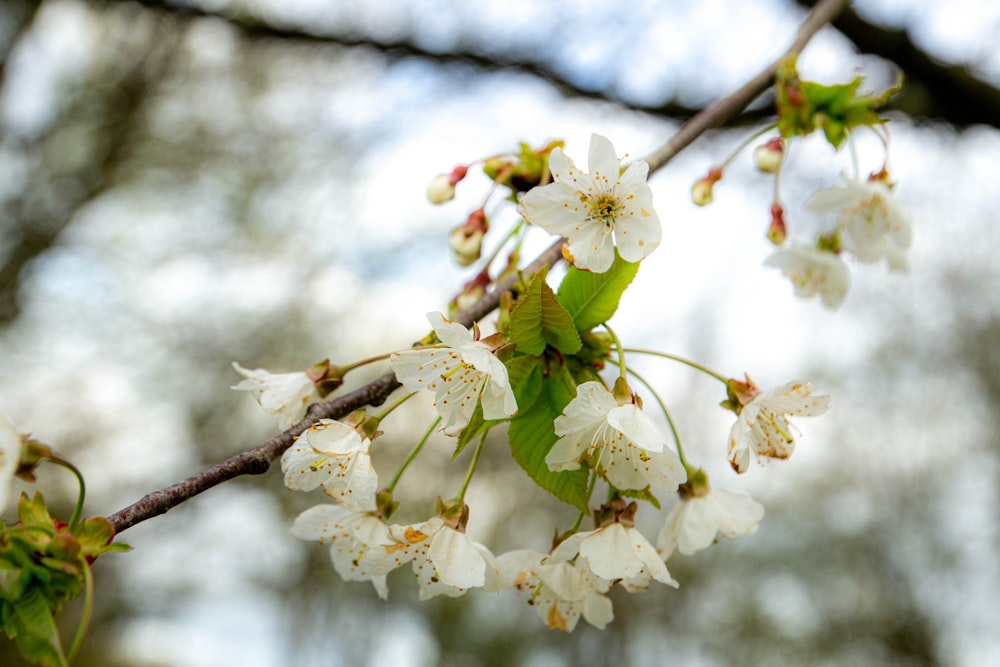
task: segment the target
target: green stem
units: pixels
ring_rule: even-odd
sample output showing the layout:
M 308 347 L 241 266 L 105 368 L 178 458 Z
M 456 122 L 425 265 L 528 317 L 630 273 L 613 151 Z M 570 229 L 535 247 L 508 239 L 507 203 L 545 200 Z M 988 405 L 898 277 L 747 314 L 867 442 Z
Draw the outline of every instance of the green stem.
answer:
M 504 237 L 497 245 L 487 260 L 483 263 L 483 267 L 489 267 L 494 262 L 505 245 L 523 228 L 525 220 L 521 219 L 517 224 L 512 227 Z
M 580 510 L 580 511 L 576 519 L 568 531 L 570 534 L 574 534 L 579 531 L 580 526 L 584 517 L 588 514 L 588 510 Z M 590 480 L 588 484 L 587 497 L 589 501 L 596 483 L 597 476 L 596 471 L 591 471 Z
M 673 436 L 676 445 L 679 458 L 686 471 L 690 474 L 691 469 L 685 457 L 682 444 L 675 423 L 669 410 L 659 394 L 645 378 L 632 369 L 629 369 L 630 374 L 648 389 L 658 404 L 665 417 Z
M 363 359 L 349 364 L 338 367 L 341 372 L 341 375 L 345 375 L 350 371 L 363 366 L 380 361 L 384 360 L 390 357 L 392 353 L 391 352 Z
M 619 363 L 619 375 L 622 379 L 626 379 L 627 371 L 627 367 L 624 355 L 625 351 L 622 347 L 620 340 L 613 330 L 609 327 L 607 323 L 602 324 L 611 337 L 615 347 L 618 351 Z
M 667 353 L 650 350 L 634 348 L 626 348 L 623 352 L 643 354 L 660 357 L 682 363 L 702 372 L 720 381 L 728 386 L 728 378 L 711 370 L 706 367 L 685 358 Z
M 380 422 L 393 411 L 403 404 L 417 392 L 412 393 L 406 394 L 396 401 L 383 409 L 379 414 L 373 416 L 373 418 Z
M 464 496 L 470 484 L 480 458 L 489 430 L 487 429 L 480 438 L 475 450 L 464 480 L 459 492 L 456 498 L 460 501 L 464 501 Z
M 721 169 L 726 169 L 740 153 L 744 150 L 752 143 L 765 134 L 777 128 L 777 122 L 759 130 L 753 133 L 737 146 L 733 151 L 720 166 Z
M 71 664 L 78 652 L 81 646 L 91 618 L 93 609 L 93 596 L 94 583 L 91 568 L 84 558 L 80 558 L 84 576 L 84 605 L 80 622 L 73 641 L 67 656 L 67 662 Z
M 398 470 L 390 483 L 387 491 L 392 492 L 407 468 L 419 453 L 433 432 L 441 421 L 440 415 L 431 425 L 418 443 L 411 451 Z
M 69 523 L 71 529 L 76 526 L 81 517 L 85 496 L 85 483 L 82 475 L 78 469 L 69 461 L 56 454 L 51 454 L 48 458 L 50 461 L 69 470 L 76 476 L 79 486 L 79 491 L 77 501 Z

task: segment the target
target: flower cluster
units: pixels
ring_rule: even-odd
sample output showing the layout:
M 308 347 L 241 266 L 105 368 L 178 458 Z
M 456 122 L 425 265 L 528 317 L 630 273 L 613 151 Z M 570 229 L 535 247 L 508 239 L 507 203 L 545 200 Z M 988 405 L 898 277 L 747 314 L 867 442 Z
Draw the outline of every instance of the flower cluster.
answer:
M 783 64 L 779 71 L 776 100 L 779 119 L 773 128 L 779 135 L 758 146 L 753 153 L 760 172 L 774 175 L 774 197 L 767 237 L 778 249 L 766 259 L 765 265 L 779 269 L 792 283 L 796 296 L 803 298 L 819 297 L 827 308 L 837 308 L 845 301 L 850 282 L 850 269 L 844 259 L 848 254 L 862 263 L 876 263 L 885 260 L 892 271 L 905 271 L 908 265 L 906 253 L 912 242 L 912 226 L 910 217 L 894 198 L 894 187 L 887 168 L 889 139 L 884 120 L 874 110 L 898 90 L 898 85 L 876 97 L 858 92 L 862 79 L 857 77 L 849 83 L 829 86 L 801 80 L 793 58 Z M 785 164 L 790 143 L 800 137 L 820 132 L 837 150 L 852 139 L 854 130 L 859 127 L 871 128 L 883 143 L 886 155 L 881 167 L 864 179 L 858 174 L 844 177 L 844 183 L 817 192 L 805 206 L 811 213 L 835 216 L 835 224 L 819 234 L 814 243 L 790 240 L 784 207 L 780 200 L 780 176 Z M 724 168 L 735 156 L 713 169 L 692 187 L 692 199 L 702 207 L 712 201 L 712 187 L 723 178 Z
M 388 573 L 410 565 L 422 599 L 462 595 L 471 589 L 514 590 L 525 597 L 548 627 L 571 632 L 581 619 L 601 629 L 613 619 L 612 587 L 636 594 L 658 584 L 679 587 L 666 564 L 676 551 L 688 556 L 711 545 L 719 537 L 731 538 L 755 532 L 763 516 L 763 507 L 743 492 L 710 486 L 706 472 L 689 464 L 671 415 L 653 387 L 635 376 L 653 395 L 672 431 L 669 438 L 626 379 L 634 373 L 624 357 L 643 352 L 685 362 L 726 383 L 725 407 L 738 415 L 729 435 L 728 458 L 735 473 L 746 473 L 750 460 L 787 459 L 795 449 L 795 437 L 789 416 L 816 416 L 828 410 L 829 397 L 815 395 L 812 384 L 801 380 L 764 392 L 752 382 L 729 379 L 672 355 L 625 348 L 608 324 L 639 265 L 660 243 L 661 231 L 646 178 L 648 167 L 640 160 L 624 167 L 607 138 L 591 137 L 588 173 L 580 172 L 556 142 L 537 152 L 525 146 L 511 162 L 489 160 L 483 171 L 508 189 L 523 219 L 506 238 L 513 239 L 525 229 L 542 229 L 563 238 L 563 254 L 572 264 L 556 290 L 548 284 L 546 269 L 521 278 L 516 289 L 503 295 L 495 333 L 484 337 L 477 323 L 469 328 L 434 311 L 426 314 L 432 332 L 414 346 L 349 366 L 334 367 L 325 361 L 305 372 L 278 375 L 234 367 L 247 378 L 234 389 L 250 390 L 265 411 L 280 415 L 283 428 L 296 423 L 331 384 L 356 365 L 385 358 L 405 394 L 373 417 L 361 409 L 341 420 L 320 419 L 302 430 L 281 458 L 286 487 L 296 492 L 322 491 L 331 501 L 303 511 L 291 527 L 294 537 L 329 545 L 334 569 L 345 580 L 371 582 L 380 598 L 388 597 Z M 558 534 L 547 552 L 524 548 L 497 555 L 467 534 L 471 511 L 464 498 L 488 435 L 503 424 L 514 457 L 534 483 L 580 511 L 575 524 Z M 455 440 L 455 456 L 477 441 L 462 488 L 453 496 L 439 494 L 435 513 L 412 523 L 395 523 L 394 487 L 435 429 Z M 386 487 L 380 487 L 370 451 L 381 424 L 403 401 L 427 391 L 438 416 Z M 478 261 L 488 226 L 484 207 L 479 207 L 453 235 L 453 246 L 463 265 Z M 641 504 L 660 509 L 658 494 L 676 495 L 653 542 L 636 527 Z M 468 170 L 462 167 L 437 179 L 428 193 L 433 202 L 447 201 Z M 494 285 L 489 259 L 470 284 L 482 295 Z M 874 234 L 847 221 L 842 223 L 853 247 Z M 774 238 L 784 234 L 783 210 L 776 204 L 772 212 Z M 602 376 L 611 361 L 619 374 L 611 383 Z M 883 249 L 885 254 L 905 243 L 897 234 Z M 515 246 L 501 275 L 518 264 Z M 820 280 L 806 270 L 802 290 Z M 588 514 L 594 519 L 588 530 L 580 525 Z M 819 207 L 843 199 L 820 198 Z

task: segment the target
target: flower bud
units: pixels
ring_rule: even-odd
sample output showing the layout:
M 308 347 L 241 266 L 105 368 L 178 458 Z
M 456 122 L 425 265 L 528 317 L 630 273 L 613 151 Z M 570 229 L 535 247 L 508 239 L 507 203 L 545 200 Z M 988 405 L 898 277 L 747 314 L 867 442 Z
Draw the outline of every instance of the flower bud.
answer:
M 427 198 L 433 204 L 442 204 L 454 198 L 455 194 L 455 188 L 450 182 L 448 175 L 444 174 L 439 174 L 427 185 Z
M 771 220 L 769 228 L 767 232 L 767 237 L 774 245 L 779 246 L 784 242 L 787 237 L 787 229 L 783 213 L 783 207 L 777 202 L 773 202 L 771 209 Z
M 754 154 L 757 169 L 762 172 L 772 174 L 777 172 L 781 165 L 783 159 L 784 147 L 784 141 L 781 137 L 772 139 L 766 143 L 757 147 Z
M 454 198 L 455 194 L 455 185 L 466 177 L 468 169 L 464 164 L 454 168 L 450 174 L 439 174 L 428 184 L 427 191 L 428 200 L 433 204 L 442 204 Z
M 461 266 L 469 266 L 478 260 L 481 256 L 481 251 L 483 236 L 483 232 L 479 230 L 464 225 L 454 228 L 450 237 L 450 242 L 456 262 Z
M 490 227 L 483 208 L 479 208 L 472 212 L 464 224 L 452 230 L 450 238 L 451 247 L 455 254 L 456 261 L 462 266 L 469 266 L 480 258 L 483 237 Z
M 699 206 L 705 206 L 709 204 L 713 201 L 713 188 L 715 183 L 722 179 L 723 173 L 722 168 L 712 168 L 706 176 L 694 184 L 692 188 L 692 199 L 695 204 Z

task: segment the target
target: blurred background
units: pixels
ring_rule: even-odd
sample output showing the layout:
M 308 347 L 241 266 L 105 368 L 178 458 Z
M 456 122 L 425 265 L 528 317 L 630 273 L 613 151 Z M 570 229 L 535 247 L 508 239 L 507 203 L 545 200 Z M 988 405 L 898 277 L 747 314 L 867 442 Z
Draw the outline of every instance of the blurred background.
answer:
M 451 261 L 447 235 L 486 195 L 486 177 L 470 174 L 453 203 L 433 208 L 423 194 L 429 179 L 462 163 L 559 137 L 582 165 L 592 131 L 610 137 L 618 151 L 637 158 L 659 146 L 693 113 L 741 84 L 786 49 L 810 3 L 785 0 L 651 0 L 626 4 L 575 0 L 486 2 L 281 0 L 126 1 L 5 0 L 0 9 L 0 406 L 18 429 L 54 446 L 80 466 L 88 482 L 87 515 L 103 515 L 270 437 L 277 427 L 236 384 L 230 361 L 277 371 L 300 370 L 325 356 L 341 363 L 403 347 L 426 333 L 425 311 L 442 310 L 473 273 Z M 390 601 L 380 602 L 369 585 L 339 582 L 324 547 L 298 542 L 287 533 L 294 516 L 324 496 L 285 492 L 277 471 L 223 485 L 121 535 L 136 550 L 97 562 L 97 613 L 79 665 L 203 667 L 290 665 L 983 665 L 1000 663 L 999 475 L 1000 283 L 997 174 L 1000 157 L 1000 7 L 989 0 L 864 0 L 815 38 L 799 62 L 805 78 L 846 82 L 859 68 L 878 91 L 906 71 L 906 88 L 891 104 L 892 173 L 916 229 L 907 275 L 855 263 L 850 294 L 839 311 L 795 299 L 787 279 L 763 265 L 773 181 L 754 171 L 748 154 L 734 162 L 706 210 L 690 204 L 689 186 L 769 118 L 766 97 L 729 127 L 709 133 L 650 180 L 664 232 L 663 244 L 641 268 L 613 323 L 626 344 L 683 354 L 732 377 L 747 372 L 764 388 L 807 377 L 834 400 L 826 417 L 803 420 L 796 456 L 736 478 L 724 462 L 731 415 L 716 406 L 724 397 L 713 380 L 663 361 L 632 359 L 669 401 L 691 460 L 707 468 L 715 485 L 748 491 L 768 509 L 758 533 L 667 563 L 682 587 L 613 596 L 616 620 L 603 632 L 582 623 L 571 636 L 546 629 L 531 608 L 508 592 L 418 603 L 409 571 L 390 576 Z M 570 524 L 575 513 L 532 486 L 499 437 L 490 443 L 469 495 L 472 535 L 499 553 L 515 548 L 547 549 L 553 526 Z M 794 145 L 782 184 L 792 237 L 808 240 L 823 222 L 803 207 L 815 190 L 838 184 L 851 159 L 809 139 Z M 457 491 L 470 453 L 450 463 L 451 443 L 438 436 L 400 483 L 400 521 L 419 521 L 433 512 L 434 498 Z M 422 398 L 392 416 L 373 452 L 385 481 L 434 416 Z M 43 469 L 37 487 L 68 516 L 76 490 L 63 471 Z M 881 149 L 873 135 L 860 130 L 856 147 L 862 175 L 880 167 Z M 494 201 L 487 251 L 517 217 Z M 640 511 L 640 527 L 653 540 L 673 499 L 666 497 L 664 512 Z M 11 643 L 1 640 L 0 665 L 22 665 Z M 385 371 L 374 366 L 348 376 L 354 386 Z M 68 637 L 80 611 L 75 603 L 61 619 Z M 529 237 L 525 257 L 548 244 L 542 233 Z

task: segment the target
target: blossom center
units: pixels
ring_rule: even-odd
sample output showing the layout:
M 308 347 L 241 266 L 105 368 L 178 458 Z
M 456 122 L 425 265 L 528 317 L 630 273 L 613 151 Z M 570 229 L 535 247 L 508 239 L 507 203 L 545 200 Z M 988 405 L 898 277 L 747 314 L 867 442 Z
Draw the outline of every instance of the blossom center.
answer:
M 605 192 L 589 198 L 586 201 L 590 208 L 590 214 L 589 219 L 598 221 L 602 223 L 609 229 L 613 229 L 615 220 L 619 215 L 624 207 L 620 200 L 614 193 Z

